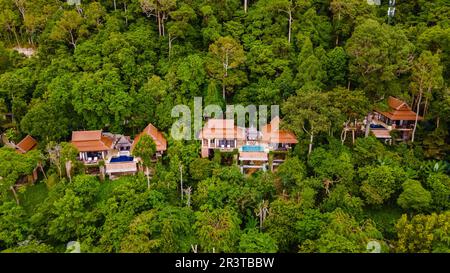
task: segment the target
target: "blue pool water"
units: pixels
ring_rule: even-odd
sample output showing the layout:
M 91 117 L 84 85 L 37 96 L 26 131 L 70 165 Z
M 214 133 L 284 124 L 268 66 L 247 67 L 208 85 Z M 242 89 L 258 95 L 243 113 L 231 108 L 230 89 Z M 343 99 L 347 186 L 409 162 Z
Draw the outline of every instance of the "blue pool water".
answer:
M 246 146 L 242 146 L 242 151 L 245 152 L 262 152 L 264 151 L 264 147 L 262 146 L 256 146 L 244 145 Z
M 375 129 L 384 129 L 386 128 L 381 125 L 377 124 L 372 124 L 371 123 L 370 128 Z
M 118 156 L 120 157 L 115 157 L 111 158 L 110 163 L 127 162 L 133 161 L 134 158 L 131 156 Z

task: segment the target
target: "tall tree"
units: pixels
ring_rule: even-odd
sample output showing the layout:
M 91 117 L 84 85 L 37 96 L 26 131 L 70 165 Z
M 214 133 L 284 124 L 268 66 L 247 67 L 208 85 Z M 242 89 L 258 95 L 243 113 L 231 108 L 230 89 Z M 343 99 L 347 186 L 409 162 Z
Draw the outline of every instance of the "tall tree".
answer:
M 277 198 L 276 200 L 269 204 L 269 212 L 266 220 L 263 226 L 263 230 L 269 234 L 272 238 L 276 240 L 280 252 L 285 252 L 287 251 L 297 244 L 298 239 L 295 227 L 297 222 L 301 216 L 301 208 L 300 204 L 290 200 L 286 200 L 282 198 Z
M 295 13 L 299 10 L 301 10 L 311 6 L 312 2 L 313 1 L 307 0 L 278 0 L 274 1 L 270 1 L 268 4 L 270 9 L 277 12 L 281 12 L 285 14 L 286 14 L 288 22 L 288 42 L 290 45 L 292 38 L 292 31 Z
M 65 142 L 57 143 L 52 141 L 47 144 L 46 149 L 48 156 L 48 158 L 52 164 L 54 164 L 58 171 L 60 178 L 60 180 L 65 173 L 71 181 L 71 174 L 70 170 L 67 170 L 68 162 L 72 162 L 70 164 L 76 162 L 76 158 L 78 155 L 78 150 L 73 144 Z
M 311 154 L 313 148 L 314 138 L 316 136 L 320 133 L 329 132 L 332 126 L 333 121 L 335 117 L 340 116 L 339 110 L 333 107 L 329 102 L 328 95 L 316 90 L 304 91 L 300 90 L 297 95 L 289 98 L 282 107 L 283 112 L 287 114 L 286 115 L 284 120 L 287 127 L 299 135 L 307 135 L 309 139 L 309 143 L 308 154 Z
M 9 189 L 13 194 L 16 200 L 17 204 L 19 204 L 19 200 L 15 190 L 15 185 L 19 178 L 23 176 L 31 175 L 33 171 L 38 165 L 40 159 L 40 155 L 38 151 L 34 150 L 24 154 L 17 153 L 15 150 L 8 147 L 2 147 L 0 150 L 0 199 L 5 199 L 8 195 Z
M 35 42 L 40 34 L 44 31 L 53 14 L 58 10 L 59 4 L 57 0 L 48 0 L 50 1 L 38 0 L 33 1 L 29 0 L 14 0 L 23 3 L 24 10 L 23 23 L 24 26 L 28 35 L 28 40 L 31 45 L 35 45 Z
M 170 12 L 170 16 L 174 21 L 169 25 L 168 23 L 168 37 L 169 57 L 170 60 L 172 48 L 172 42 L 178 38 L 183 38 L 190 34 L 189 33 L 193 31 L 193 27 L 188 23 L 191 21 L 196 19 L 196 14 L 194 10 L 188 5 L 182 4 L 179 9 L 174 11 Z
M 20 16 L 14 8 L 11 1 L 2 1 L 0 4 L 1 9 L 0 16 L 0 27 L 4 30 L 13 34 L 15 41 L 17 46 L 20 46 L 19 36 L 18 35 L 17 30 L 20 25 Z
M 428 106 L 428 102 L 431 98 L 433 90 L 440 88 L 443 84 L 443 79 L 442 75 L 443 71 L 443 68 L 440 64 L 440 60 L 438 55 L 434 55 L 429 51 L 424 51 L 417 60 L 414 64 L 412 70 L 412 80 L 410 85 L 412 93 L 417 97 L 415 102 L 416 106 L 416 116 L 411 141 L 414 142 L 420 108 L 422 102 L 422 98 L 425 97 L 426 99 L 424 114 Z
M 133 151 L 133 154 L 138 157 L 139 157 L 142 164 L 146 169 L 147 185 L 148 189 L 150 189 L 150 169 L 149 169 L 152 163 L 152 160 L 155 154 L 156 150 L 156 146 L 154 141 L 153 138 L 145 134 L 140 137 L 140 138 L 135 147 Z
M 25 20 L 25 10 L 26 2 L 28 1 L 24 0 L 13 0 L 13 1 L 15 5 L 19 11 L 21 15 L 23 20 Z
M 78 12 L 74 10 L 67 10 L 69 11 L 64 11 L 60 19 L 56 22 L 54 27 L 50 35 L 50 39 L 58 41 L 65 41 L 75 49 L 79 40 L 80 39 L 88 35 L 89 31 L 86 24 L 84 24 L 84 20 L 82 15 Z
M 72 171 L 73 173 L 72 167 L 76 162 L 79 152 L 78 150 L 73 144 L 65 142 L 63 142 L 59 145 L 61 145 L 61 159 L 65 167 L 65 171 L 66 175 L 69 179 L 70 182 L 72 182 Z
M 204 252 L 214 252 L 218 253 L 223 252 L 227 253 L 236 251 L 237 243 L 240 237 L 240 226 L 241 221 L 237 214 L 233 209 L 227 208 L 222 209 L 206 210 L 196 212 L 196 220 L 194 227 L 200 248 Z
M 157 19 L 159 35 L 161 36 L 165 36 L 165 22 L 169 17 L 169 12 L 176 7 L 176 0 L 139 0 L 140 5 L 143 12 L 148 17 L 154 16 Z
M 31 135 L 36 136 L 46 142 L 51 141 L 59 140 L 67 136 L 69 132 L 70 120 L 61 109 L 60 105 L 56 105 L 52 104 L 52 101 L 47 101 L 37 100 L 30 103 L 28 112 L 22 119 L 20 123 L 21 130 Z
M 342 47 L 336 47 L 327 52 L 327 56 L 325 64 L 326 70 L 327 68 L 327 73 L 329 85 L 333 86 L 340 85 L 346 85 L 348 77 L 348 57 L 345 51 Z
M 298 59 L 298 72 L 296 78 L 299 87 L 310 89 L 313 88 L 320 88 L 324 87 L 324 83 L 327 77 L 327 74 L 321 61 L 316 55 L 313 49 L 312 43 L 309 37 L 305 37 Z
M 413 46 L 406 36 L 403 30 L 398 27 L 394 27 L 385 24 L 381 24 L 372 19 L 368 19 L 356 27 L 351 37 L 346 44 L 346 50 L 350 58 L 349 66 L 351 78 L 363 87 L 369 97 L 373 97 L 373 100 L 378 100 L 393 92 L 392 87 L 395 87 L 394 83 L 400 75 L 405 74 L 411 67 L 411 61 L 413 58 Z
M 336 47 L 340 42 L 340 38 L 346 39 L 351 32 L 352 32 L 355 25 L 355 21 L 358 19 L 358 16 L 369 16 L 374 9 L 364 1 L 356 0 L 332 0 L 330 4 L 330 9 L 333 15 L 332 17 L 334 26 L 335 34 L 336 38 L 335 43 Z
M 236 68 L 240 65 L 245 61 L 245 56 L 244 51 L 242 45 L 237 41 L 231 37 L 227 36 L 218 38 L 214 43 L 209 46 L 209 54 L 211 59 L 206 64 L 208 70 L 212 75 L 213 77 L 222 81 L 222 91 L 223 99 L 226 100 L 226 88 L 228 84 L 231 87 L 236 80 L 236 74 L 230 76 L 230 70 Z

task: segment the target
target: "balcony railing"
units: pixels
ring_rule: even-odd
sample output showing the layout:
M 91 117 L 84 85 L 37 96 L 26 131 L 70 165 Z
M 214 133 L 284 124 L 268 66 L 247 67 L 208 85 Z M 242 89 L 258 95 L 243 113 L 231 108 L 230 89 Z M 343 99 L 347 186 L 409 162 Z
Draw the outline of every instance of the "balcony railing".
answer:
M 406 124 L 402 125 L 394 125 L 393 124 L 392 129 L 401 130 L 412 130 L 414 126 L 414 124 Z
M 397 125 L 394 123 L 391 125 L 389 125 L 384 122 L 376 117 L 373 120 L 374 123 L 382 126 L 389 130 L 395 130 L 393 129 L 400 130 L 412 130 L 414 126 L 414 124 L 412 123 L 408 124 Z
M 382 121 L 376 118 L 375 117 L 372 121 L 376 124 L 380 125 L 384 127 L 389 130 L 393 129 L 392 128 L 392 126 L 388 125 Z
M 222 150 L 231 150 L 237 148 L 233 145 L 219 145 L 215 148 Z
M 82 160 L 82 162 L 86 165 L 93 165 L 97 164 L 104 159 L 100 158 L 93 158 L 89 159 L 89 158 L 86 160 Z

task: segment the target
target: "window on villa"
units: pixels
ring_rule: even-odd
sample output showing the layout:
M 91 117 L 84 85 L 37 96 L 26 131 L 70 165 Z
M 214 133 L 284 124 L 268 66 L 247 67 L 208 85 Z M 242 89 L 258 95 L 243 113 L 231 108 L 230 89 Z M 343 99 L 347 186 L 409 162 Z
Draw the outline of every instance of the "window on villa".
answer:
M 85 158 L 89 161 L 90 160 L 95 160 L 93 161 L 103 159 L 102 153 L 100 152 L 87 152 L 87 158 Z

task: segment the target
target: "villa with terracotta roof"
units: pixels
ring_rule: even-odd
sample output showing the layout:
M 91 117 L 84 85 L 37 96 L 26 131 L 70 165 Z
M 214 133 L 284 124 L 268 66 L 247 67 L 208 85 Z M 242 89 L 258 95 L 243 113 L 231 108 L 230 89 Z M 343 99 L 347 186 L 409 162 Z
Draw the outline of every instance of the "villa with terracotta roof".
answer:
M 214 149 L 225 151 L 231 151 L 241 146 L 245 143 L 246 138 L 245 133 L 245 129 L 234 125 L 234 120 L 228 119 L 209 119 L 198 135 L 198 138 L 202 140 L 201 153 L 202 157 L 209 157 Z
M 26 137 L 22 139 L 19 143 L 14 146 L 16 150 L 16 152 L 23 154 L 35 149 L 36 148 L 38 143 L 32 136 L 28 135 Z M 21 177 L 17 182 L 17 186 L 18 185 L 26 183 L 33 183 L 37 181 L 38 177 L 38 171 L 37 171 L 40 166 L 40 164 L 38 164 L 34 169 L 30 175 L 26 175 Z
M 374 110 L 374 116 L 371 124 L 370 125 L 370 130 L 376 138 L 391 142 L 392 140 L 391 131 L 395 130 L 400 132 L 400 138 L 396 140 L 401 140 L 405 141 L 410 139 L 412 134 L 413 129 L 416 118 L 416 114 L 407 103 L 397 98 L 393 97 L 389 97 L 387 102 L 388 102 L 389 109 L 386 111 L 384 111 L 377 109 Z M 423 120 L 423 117 L 419 116 L 417 117 L 418 121 Z
M 247 129 L 235 125 L 233 119 L 209 119 L 197 136 L 202 141 L 201 150 L 201 155 L 203 158 L 210 157 L 213 151 L 229 152 L 234 150 L 238 150 L 238 161 L 243 173 L 249 170 L 266 170 L 282 163 L 285 159 L 287 151 L 291 149 L 294 144 L 299 143 L 293 133 L 286 130 L 282 130 L 278 129 L 280 120 L 277 116 L 270 123 L 262 127 L 260 131 L 253 127 Z M 275 154 L 271 163 L 269 167 L 269 155 L 271 152 Z
M 146 134 L 146 135 L 150 136 L 154 140 L 156 147 L 156 156 L 162 156 L 162 155 L 167 149 L 167 141 L 161 132 L 154 126 L 150 123 L 149 123 L 145 129 L 139 134 L 136 136 L 133 142 L 131 148 L 132 152 L 134 148 L 138 142 L 141 137 Z
M 19 143 L 15 145 L 15 147 L 18 152 L 23 154 L 36 148 L 38 143 L 37 142 L 34 138 L 29 135 L 28 135 L 23 139 L 19 142 Z
M 103 135 L 101 130 L 92 130 L 90 131 L 76 131 L 72 132 L 72 138 L 71 143 L 78 149 L 79 153 L 79 160 L 83 161 L 86 164 L 97 164 L 101 160 L 107 159 L 108 151 L 113 149 L 113 139 L 105 135 Z
M 102 160 L 104 163 L 104 173 L 112 178 L 120 175 L 135 174 L 138 170 L 137 163 L 140 160 L 132 155 L 132 151 L 142 135 L 146 134 L 152 137 L 155 142 L 157 150 L 157 156 L 161 156 L 167 148 L 167 142 L 163 135 L 150 123 L 143 131 L 135 137 L 133 142 L 129 136 L 104 132 L 100 130 L 82 131 L 76 131 L 72 132 L 72 138 L 71 143 L 78 149 L 79 153 L 78 159 L 86 165 L 97 168 L 98 166 L 102 172 L 102 167 L 98 165 Z
M 129 137 L 121 135 L 117 135 L 109 133 L 104 133 L 100 130 L 95 130 L 91 131 L 76 131 L 72 132 L 72 139 L 71 143 L 79 150 L 79 158 L 86 166 L 97 166 L 100 161 L 104 161 L 105 165 L 104 172 L 112 178 L 112 177 L 125 174 L 135 174 L 137 171 L 137 160 L 130 156 L 131 141 Z
M 273 118 L 270 123 L 262 127 L 261 132 L 261 139 L 263 143 L 267 143 L 269 150 L 275 152 L 272 161 L 272 169 L 285 161 L 286 157 L 286 153 L 282 153 L 289 151 L 294 145 L 298 143 L 296 136 L 290 131 L 279 128 L 280 124 L 280 120 L 278 116 Z
M 262 141 L 268 144 L 272 150 L 286 150 L 290 149 L 293 145 L 298 143 L 296 136 L 291 132 L 287 130 L 279 129 L 280 121 L 279 117 L 275 117 L 269 124 L 263 126 L 261 130 L 262 137 Z

